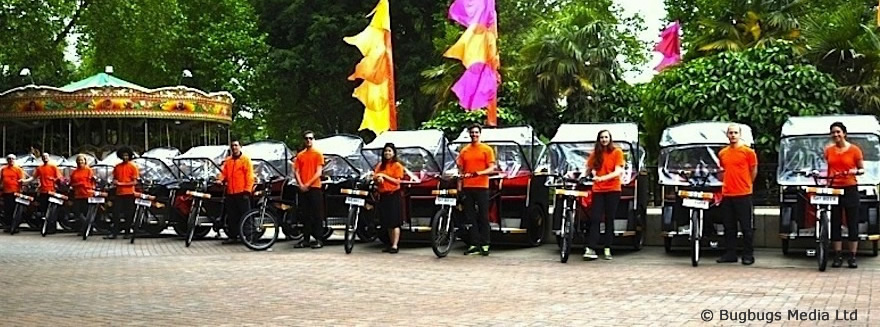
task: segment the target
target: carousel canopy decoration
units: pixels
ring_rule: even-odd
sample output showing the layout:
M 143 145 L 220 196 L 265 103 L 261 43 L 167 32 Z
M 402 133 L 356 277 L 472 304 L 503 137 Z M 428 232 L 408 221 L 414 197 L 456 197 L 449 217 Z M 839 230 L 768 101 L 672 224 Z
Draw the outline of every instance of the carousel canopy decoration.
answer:
M 149 89 L 104 73 L 100 74 L 60 87 L 29 85 L 8 90 L 0 94 L 0 120 L 25 120 L 87 118 L 144 118 L 205 121 L 232 124 L 231 109 L 234 99 L 228 92 L 219 92 L 207 93 L 197 89 L 181 86 Z

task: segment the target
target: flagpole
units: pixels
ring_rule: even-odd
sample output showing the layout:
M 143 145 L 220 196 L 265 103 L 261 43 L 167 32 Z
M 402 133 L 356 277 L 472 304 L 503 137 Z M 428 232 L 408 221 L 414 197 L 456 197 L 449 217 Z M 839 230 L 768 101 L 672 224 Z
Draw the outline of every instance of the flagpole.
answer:
M 393 61 L 392 50 L 391 35 L 390 31 L 385 34 L 385 42 L 387 50 L 387 54 L 389 58 L 388 63 L 388 69 L 389 73 L 388 86 L 389 114 L 390 130 L 398 130 L 396 101 L 395 96 L 395 83 Z
M 496 98 L 491 100 L 487 108 L 487 123 L 485 123 L 489 126 L 497 126 L 497 96 Z

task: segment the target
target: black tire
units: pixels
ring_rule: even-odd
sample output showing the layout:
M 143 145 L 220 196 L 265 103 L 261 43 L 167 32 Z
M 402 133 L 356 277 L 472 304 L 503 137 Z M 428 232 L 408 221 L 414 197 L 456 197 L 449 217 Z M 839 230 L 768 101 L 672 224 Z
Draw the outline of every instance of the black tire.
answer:
M 82 228 L 82 220 L 78 219 L 70 210 L 61 210 L 58 215 L 57 221 L 61 227 L 65 231 L 80 231 Z
M 642 230 L 637 230 L 635 235 L 633 237 L 633 249 L 637 251 L 641 250 L 643 248 L 645 240 L 645 234 Z
M 366 221 L 361 220 L 357 229 L 356 230 L 356 236 L 363 242 L 367 243 L 371 243 L 375 241 L 378 237 L 378 232 L 376 224 L 374 219 L 367 218 Z
M 82 234 L 82 240 L 87 240 L 91 233 L 97 211 L 97 206 L 90 206 L 84 218 L 85 220 L 82 225 L 83 225 Z
M 669 236 L 665 236 L 664 239 L 664 249 L 666 253 L 671 253 L 672 251 L 672 242 L 673 238 Z
M 41 226 L 40 232 L 42 237 L 45 237 L 48 233 L 50 218 L 55 212 L 55 208 L 53 208 L 54 207 L 50 205 L 49 210 L 48 208 L 46 215 L 42 218 L 43 222 Z
M 185 239 L 185 247 L 189 247 L 194 239 L 197 227 L 198 215 L 198 210 L 191 210 L 189 215 L 187 219 L 187 231 Z
M 529 225 L 527 233 L 528 237 L 528 242 L 530 246 L 540 246 L 543 242 L 545 231 L 545 223 L 547 220 L 547 210 L 541 205 L 534 205 L 529 208 Z
M 431 239 L 432 249 L 434 253 L 439 259 L 447 256 L 453 246 L 455 239 L 454 226 L 452 219 L 450 216 L 451 208 L 441 208 L 434 216 L 431 222 Z
M 328 227 L 324 227 L 322 236 L 321 234 L 320 236 L 322 242 L 326 242 L 332 235 L 334 231 L 332 228 Z
M 573 234 L 573 230 L 574 210 L 566 210 L 561 226 L 560 233 L 561 242 L 560 249 L 560 263 L 567 263 L 568 259 L 569 259 L 572 245 Z
M 877 257 L 878 255 L 878 241 L 876 240 L 874 241 L 872 241 L 872 255 L 873 257 Z
M 140 228 L 141 228 L 144 214 L 143 211 L 145 210 L 142 208 L 137 208 L 135 211 L 135 215 L 132 221 L 131 227 L 130 244 L 132 244 L 135 242 L 136 236 Z
M 40 230 L 42 227 L 44 219 L 33 213 L 32 211 L 31 214 L 23 217 L 25 219 L 28 226 L 30 230 Z
M 781 245 L 782 249 L 782 253 L 787 256 L 790 252 L 790 240 L 788 239 L 782 239 L 782 243 Z
M 700 255 L 700 238 L 701 238 L 699 234 L 702 230 L 702 226 L 700 226 L 699 215 L 699 210 L 693 210 L 691 216 L 691 224 L 692 222 L 690 239 L 691 251 L 691 262 L 693 267 L 697 267 L 699 263 Z
M 240 237 L 245 246 L 254 251 L 261 251 L 269 249 L 274 245 L 278 238 L 281 230 L 279 220 L 272 213 L 264 211 L 260 209 L 254 209 L 244 214 L 240 223 Z
M 22 216 L 23 207 L 17 205 L 14 211 L 14 213 L 11 221 L 10 230 L 10 234 L 14 234 L 18 232 L 19 231 L 21 222 Z
M 353 248 L 356 236 L 356 228 L 358 220 L 358 207 L 351 207 L 347 216 L 344 234 L 344 243 L 343 241 L 344 249 L 346 254 L 350 254 Z
M 828 223 L 828 210 L 822 211 L 818 231 L 819 235 L 819 239 L 816 245 L 816 253 L 818 268 L 819 272 L 824 272 L 827 267 L 828 257 L 827 259 L 828 254 L 827 251 L 829 243 L 829 239 L 827 227 Z
M 391 244 L 391 240 L 389 235 L 386 229 L 377 226 L 376 231 L 377 237 L 382 244 L 386 246 L 390 246 Z

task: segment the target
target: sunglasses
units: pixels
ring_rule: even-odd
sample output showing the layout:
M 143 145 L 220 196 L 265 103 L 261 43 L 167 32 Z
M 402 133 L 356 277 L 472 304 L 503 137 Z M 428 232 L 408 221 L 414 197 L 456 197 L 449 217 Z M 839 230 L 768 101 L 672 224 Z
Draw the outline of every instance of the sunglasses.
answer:
M 314 140 L 314 137 L 305 137 L 306 140 Z

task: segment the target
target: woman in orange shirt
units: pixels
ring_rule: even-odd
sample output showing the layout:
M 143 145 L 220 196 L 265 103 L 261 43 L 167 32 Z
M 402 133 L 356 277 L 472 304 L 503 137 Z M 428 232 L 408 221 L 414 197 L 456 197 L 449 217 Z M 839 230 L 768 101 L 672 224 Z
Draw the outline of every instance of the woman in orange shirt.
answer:
M 605 229 L 601 244 L 604 248 L 604 259 L 612 260 L 611 247 L 614 230 L 614 221 L 621 195 L 621 176 L 624 170 L 625 161 L 623 151 L 614 145 L 611 134 L 608 130 L 601 130 L 598 134 L 594 150 L 590 155 L 587 161 L 587 171 L 591 172 L 593 177 L 592 196 L 592 207 L 590 219 L 590 232 L 588 240 L 588 245 L 585 249 L 584 260 L 593 260 L 598 258 L 596 251 L 599 245 L 600 231 L 600 223 L 604 217 Z
M 79 154 L 76 159 L 77 168 L 71 172 L 70 179 L 70 183 L 73 190 L 73 211 L 74 215 L 85 222 L 85 216 L 87 212 L 88 204 L 88 199 L 95 187 L 94 174 L 91 168 L 87 166 L 87 161 L 85 155 Z
M 382 157 L 382 161 L 376 166 L 375 171 L 374 178 L 377 184 L 380 196 L 377 208 L 382 228 L 388 231 L 391 244 L 382 251 L 389 253 L 398 253 L 398 244 L 400 236 L 400 227 L 402 222 L 401 213 L 401 199 L 400 184 L 404 174 L 404 166 L 398 161 L 396 146 L 392 143 L 386 143 L 383 148 Z
M 860 200 L 857 180 L 855 176 L 864 173 L 863 153 L 858 146 L 847 141 L 846 137 L 847 131 L 845 125 L 840 122 L 835 122 L 830 127 L 830 135 L 833 143 L 825 148 L 825 156 L 828 167 L 827 176 L 831 177 L 842 174 L 845 176 L 830 179 L 830 186 L 844 189 L 844 196 L 840 199 L 840 203 L 832 208 L 831 223 L 831 235 L 832 245 L 835 252 L 832 263 L 832 267 L 841 267 L 843 262 L 841 234 L 843 212 L 846 212 L 849 247 L 849 257 L 847 261 L 849 268 L 857 268 L 857 264 L 855 259 L 858 246 L 858 227 L 860 218 L 859 211 L 859 204 Z

